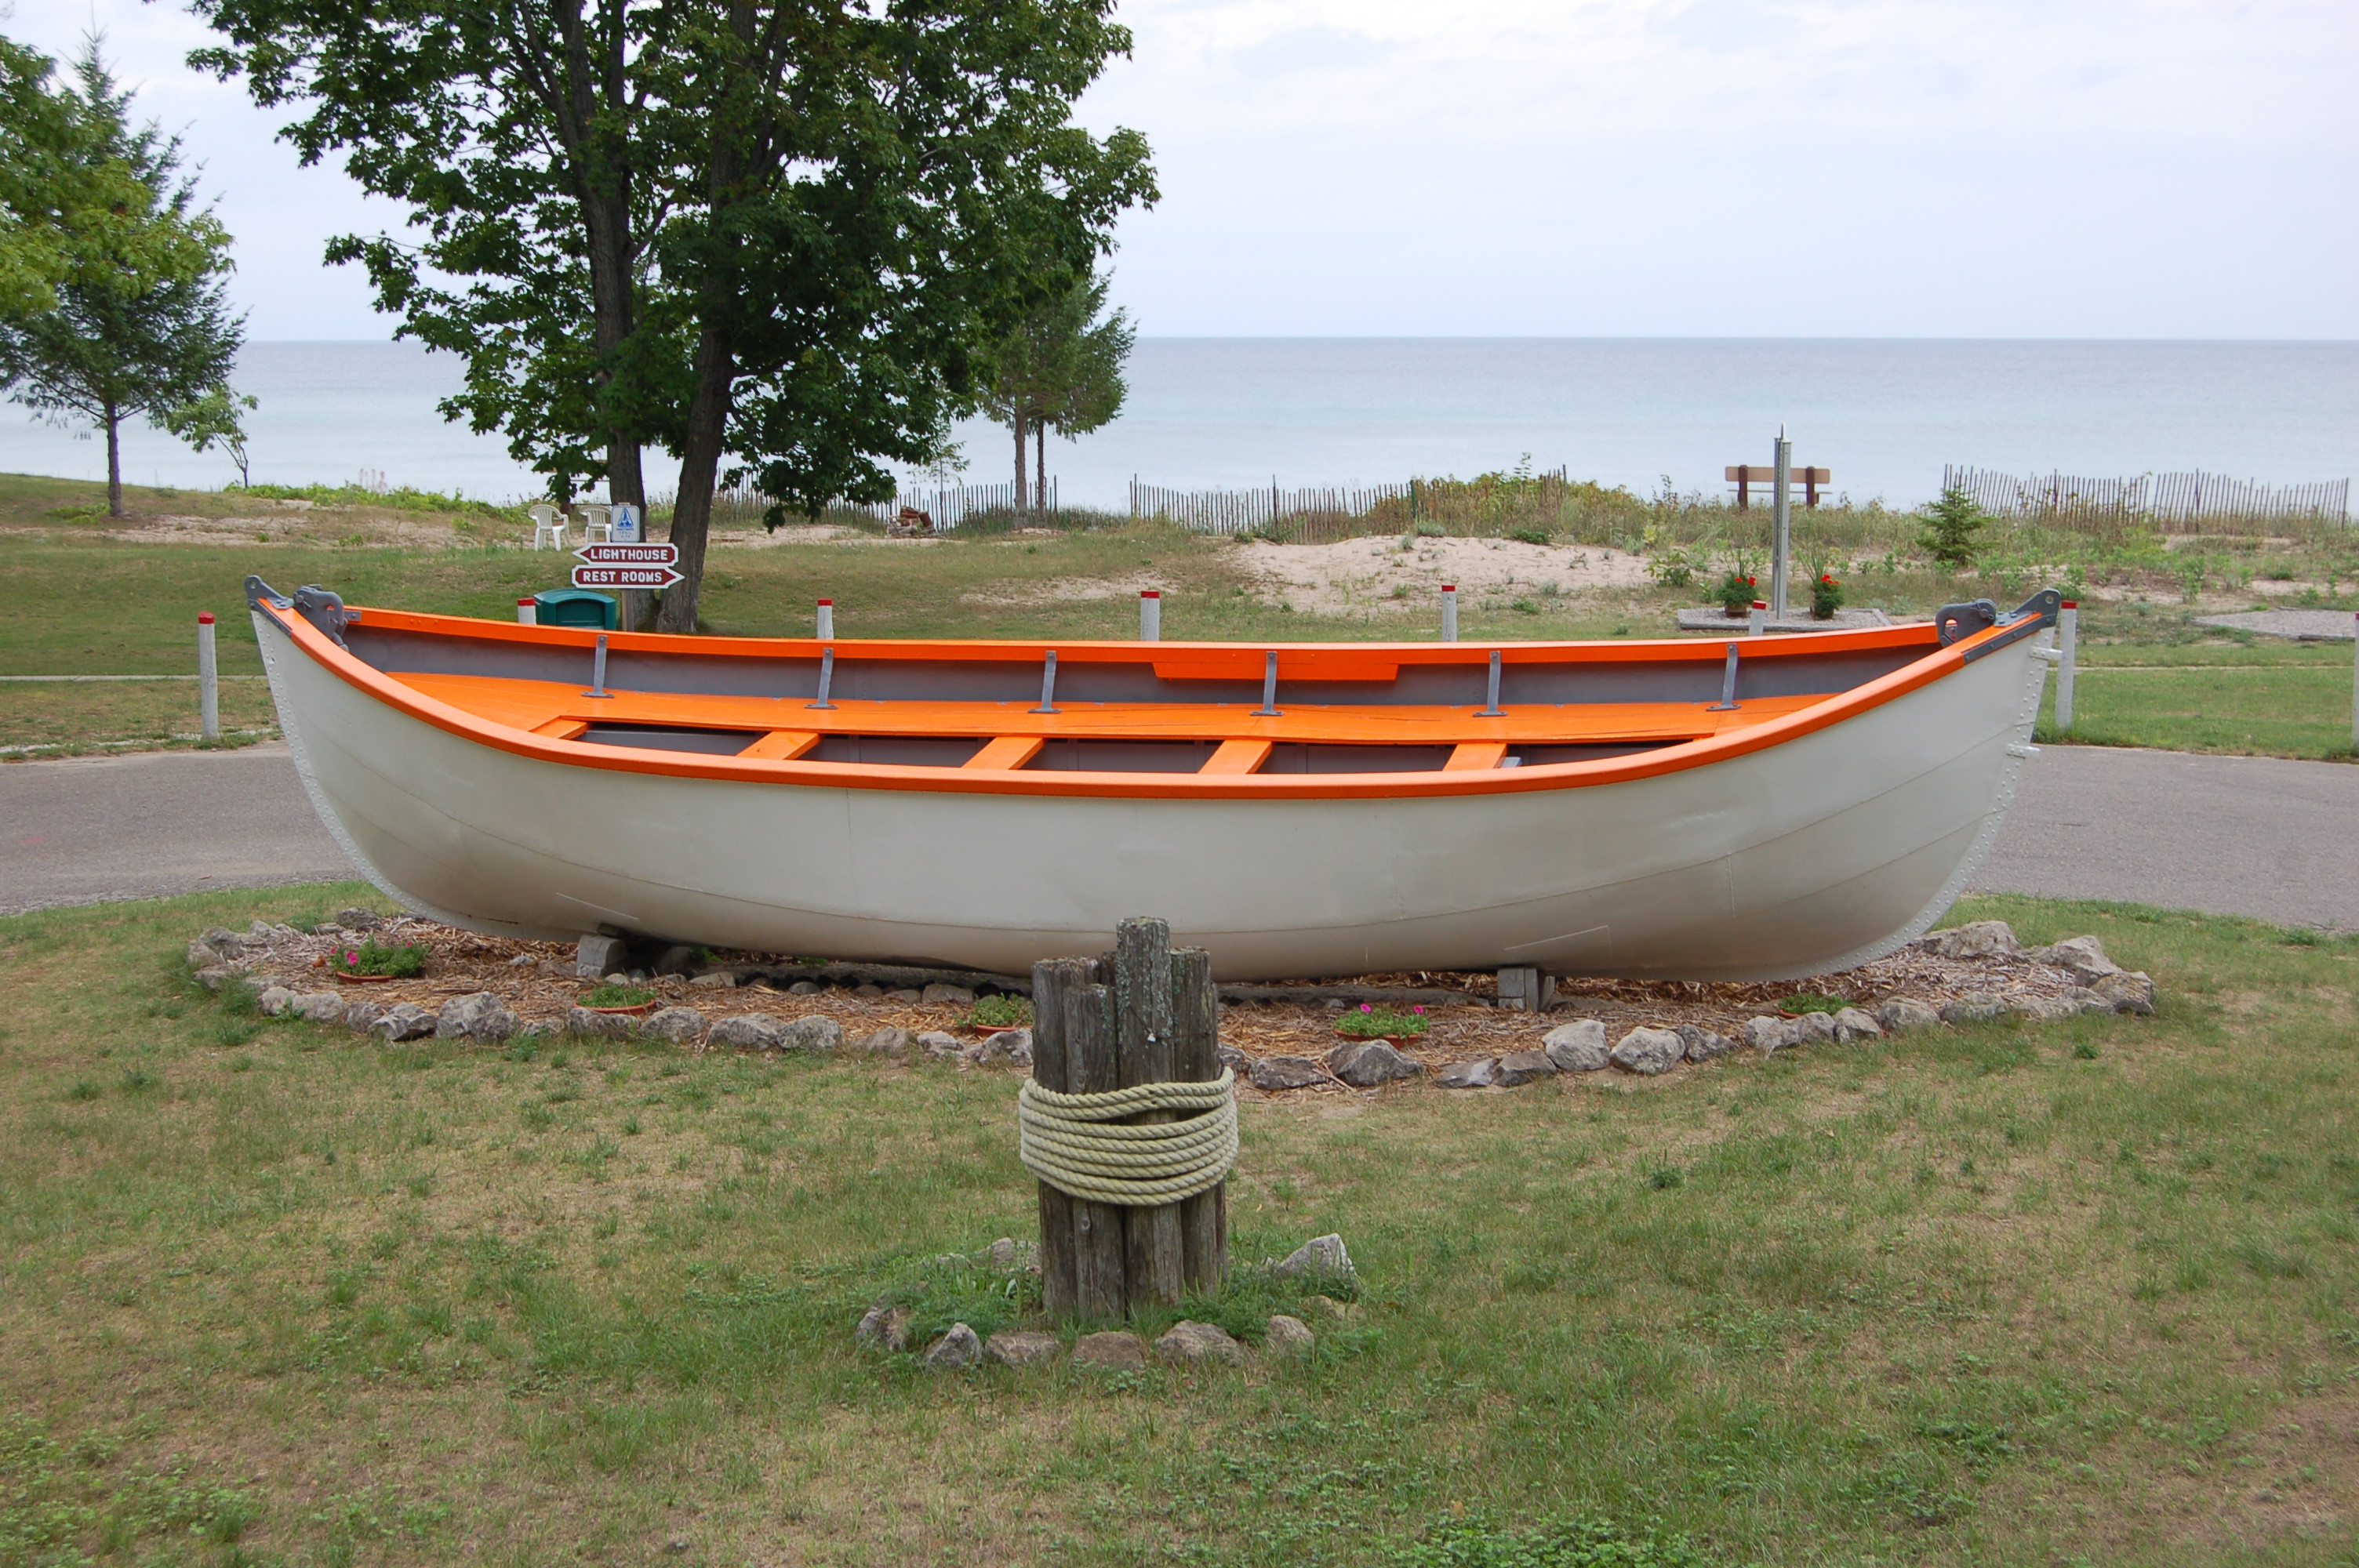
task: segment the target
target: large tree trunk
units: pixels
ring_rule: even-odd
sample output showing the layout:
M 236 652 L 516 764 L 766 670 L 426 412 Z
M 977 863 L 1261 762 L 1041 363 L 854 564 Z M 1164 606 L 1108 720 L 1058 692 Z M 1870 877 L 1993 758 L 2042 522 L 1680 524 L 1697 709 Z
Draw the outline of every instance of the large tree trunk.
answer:
M 1025 412 L 1020 404 L 1015 407 L 1011 416 L 1015 445 L 1014 510 L 1020 514 L 1027 509 L 1027 429 Z
M 120 470 L 119 434 L 120 410 L 110 401 L 103 406 L 103 421 L 106 432 L 108 481 L 107 486 L 109 517 L 120 518 L 125 516 Z
M 663 593 L 656 629 L 662 633 L 692 633 L 697 630 L 697 609 L 718 465 L 723 455 L 734 375 L 734 351 L 726 334 L 708 322 L 700 338 L 696 363 L 696 384 L 687 420 L 679 487 L 669 534 L 670 542 L 679 548 L 677 567 L 685 579 Z
M 1045 473 L 1045 443 L 1046 425 L 1044 420 L 1035 425 L 1036 466 L 1035 470 L 1034 502 L 1036 510 L 1046 512 L 1048 505 L 1048 493 Z

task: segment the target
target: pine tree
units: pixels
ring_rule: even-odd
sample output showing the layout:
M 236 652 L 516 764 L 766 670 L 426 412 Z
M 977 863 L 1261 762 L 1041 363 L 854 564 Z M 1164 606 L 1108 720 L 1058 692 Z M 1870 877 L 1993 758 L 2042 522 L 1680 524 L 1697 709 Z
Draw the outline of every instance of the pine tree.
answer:
M 211 211 L 199 207 L 194 179 L 183 174 L 179 142 L 152 123 L 136 128 L 126 117 L 132 93 L 116 86 L 92 36 L 74 67 L 75 84 L 51 90 L 38 80 L 38 106 L 13 94 L 7 107 L 39 111 L 23 117 L 50 139 L 47 157 L 16 209 L 28 222 L 19 235 L 38 256 L 30 286 L 0 290 L 0 391 L 40 413 L 87 421 L 106 435 L 109 515 L 124 516 L 119 440 L 122 420 L 137 415 L 188 439 L 201 450 L 214 440 L 242 439 L 237 411 L 253 404 L 228 391 L 228 380 L 244 337 L 244 318 L 231 315 L 225 297 L 231 236 Z
M 1940 499 L 1925 509 L 1925 524 L 1919 541 L 1936 564 L 1960 571 L 1973 566 L 1979 545 L 1978 535 L 1990 519 L 1963 490 L 1954 487 L 1945 490 Z

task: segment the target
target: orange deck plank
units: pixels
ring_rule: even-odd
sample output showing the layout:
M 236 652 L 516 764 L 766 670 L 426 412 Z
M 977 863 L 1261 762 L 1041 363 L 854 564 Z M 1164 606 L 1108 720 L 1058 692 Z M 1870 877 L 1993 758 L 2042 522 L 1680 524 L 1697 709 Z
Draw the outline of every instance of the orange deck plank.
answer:
M 817 745 L 821 738 L 819 733 L 808 730 L 774 730 L 751 744 L 736 755 L 741 757 L 788 761 L 799 758 Z
M 1444 764 L 1444 772 L 1481 771 L 1498 767 L 1505 757 L 1506 746 L 1504 741 L 1461 742 Z
M 1266 740 L 1247 740 L 1232 739 L 1223 741 L 1199 770 L 1200 773 L 1244 775 L 1255 773 L 1266 762 L 1273 749 L 1273 743 Z
M 1024 767 L 1039 752 L 1045 742 L 1040 736 L 1004 736 L 993 739 L 980 751 L 962 765 L 968 769 L 1014 770 Z
M 1276 718 L 1256 718 L 1249 704 L 1066 703 L 1057 715 L 1033 714 L 1027 701 L 986 702 L 840 699 L 824 719 L 826 733 L 1003 737 L 1184 739 L 1420 744 L 1683 741 L 1748 727 L 1812 706 L 1822 695 L 1745 699 L 1734 711 L 1709 712 L 1704 703 L 1649 702 L 1508 706 L 1503 718 L 1479 718 L 1472 706 L 1332 707 L 1296 705 Z M 492 721 L 536 731 L 554 719 L 783 731 L 813 725 L 806 699 L 613 690 L 609 699 L 591 701 L 571 683 L 450 675 L 402 674 L 393 677 L 421 693 Z

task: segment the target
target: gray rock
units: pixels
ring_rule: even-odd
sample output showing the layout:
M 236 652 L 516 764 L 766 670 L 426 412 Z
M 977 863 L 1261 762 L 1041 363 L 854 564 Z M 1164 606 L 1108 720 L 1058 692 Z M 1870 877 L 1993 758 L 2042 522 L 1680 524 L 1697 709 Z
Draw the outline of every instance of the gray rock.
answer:
M 676 1044 L 690 1044 L 705 1038 L 709 1023 L 704 1015 L 695 1009 L 682 1006 L 672 1006 L 659 1009 L 647 1018 L 644 1027 L 646 1033 Z
M 1073 1345 L 1072 1358 L 1076 1364 L 1126 1368 L 1143 1368 L 1146 1364 L 1143 1343 L 1136 1335 L 1119 1331 L 1106 1331 L 1081 1336 Z
M 1644 1026 L 1632 1029 L 1614 1047 L 1610 1057 L 1614 1066 L 1643 1075 L 1653 1076 L 1669 1072 L 1684 1058 L 1685 1042 L 1675 1031 Z
M 706 1036 L 712 1045 L 755 1051 L 772 1051 L 779 1049 L 784 1029 L 783 1022 L 764 1014 L 745 1013 L 726 1016 L 713 1022 Z
M 495 992 L 479 991 L 447 1001 L 439 1011 L 435 1033 L 440 1037 L 467 1037 L 491 1042 L 506 1041 L 515 1032 L 520 1021 Z
M 370 1026 L 370 1032 L 387 1044 L 433 1035 L 436 1028 L 435 1015 L 415 1002 L 401 1002 L 385 1011 Z
M 332 1023 L 342 1022 L 346 1010 L 346 1002 L 343 994 L 336 992 L 297 993 L 290 1011 L 295 1015 L 311 1022 Z
M 712 989 L 734 989 L 738 983 L 736 974 L 727 970 L 714 970 L 694 976 L 688 981 L 691 987 Z
M 1330 1071 L 1344 1083 L 1360 1087 L 1374 1087 L 1391 1081 L 1419 1076 L 1423 1071 L 1419 1065 L 1383 1041 L 1346 1042 L 1331 1050 L 1325 1059 Z
M 855 1344 L 890 1353 L 897 1353 L 908 1349 L 909 1342 L 908 1326 L 912 1313 L 908 1306 L 880 1303 L 865 1313 L 855 1329 Z
M 262 989 L 256 1003 L 262 1012 L 269 1016 L 285 1016 L 294 1010 L 296 993 L 285 987 L 273 984 Z
M 1356 1270 L 1339 1234 L 1331 1233 L 1307 1242 L 1285 1259 L 1271 1265 L 1271 1273 L 1279 1278 L 1314 1278 L 1357 1283 Z
M 863 1037 L 857 1043 L 858 1048 L 869 1054 L 897 1057 L 908 1054 L 915 1046 L 916 1035 L 906 1028 L 887 1026 L 880 1028 Z
M 791 1020 L 781 1030 L 780 1049 L 790 1050 L 831 1051 L 840 1047 L 844 1041 L 842 1025 L 832 1019 L 815 1015 Z
M 968 1044 L 951 1033 L 941 1031 L 928 1031 L 918 1034 L 915 1039 L 916 1047 L 929 1058 L 939 1060 L 961 1059 L 964 1054 Z
M 962 1370 L 979 1364 L 983 1355 L 983 1346 L 980 1338 L 970 1325 L 957 1322 L 924 1353 L 921 1363 L 930 1370 Z
M 887 1000 L 902 1004 L 915 1004 L 919 1003 L 921 993 L 914 989 L 902 989 L 893 990 L 887 993 Z
M 1243 1347 L 1230 1335 L 1217 1325 L 1183 1319 L 1155 1342 L 1155 1350 L 1165 1361 L 1191 1366 L 1213 1363 L 1238 1365 L 1244 1360 Z
M 1942 1006 L 1938 1011 L 1942 1022 L 1956 1024 L 1988 1021 L 2010 1016 L 2012 1010 L 2005 998 L 1990 992 L 1976 991 L 1967 993 L 1957 1000 Z
M 1308 1355 L 1315 1349 L 1316 1338 L 1310 1327 L 1299 1318 L 1285 1314 L 1275 1314 L 1268 1319 L 1265 1331 L 1264 1346 L 1270 1354 L 1284 1356 Z
M 816 994 L 825 989 L 817 982 L 804 979 L 795 981 L 786 989 L 789 994 L 807 996 Z
M 1318 1063 L 1303 1056 L 1280 1055 L 1252 1060 L 1247 1069 L 1247 1077 L 1255 1088 L 1272 1092 L 1313 1087 L 1332 1081 L 1329 1073 Z
M 1917 940 L 1914 946 L 1939 957 L 1956 960 L 1978 960 L 2016 957 L 2023 950 L 2007 923 L 2000 921 L 1984 921 L 1933 932 Z
M 626 1040 L 636 1037 L 637 1031 L 636 1016 L 625 1013 L 607 1013 L 575 1005 L 567 1013 L 567 1030 L 581 1037 Z
M 1516 1087 L 1539 1078 L 1555 1076 L 1558 1069 L 1545 1051 L 1522 1051 L 1505 1054 L 1497 1058 L 1492 1075 L 1493 1085 L 1503 1087 Z
M 976 993 L 969 988 L 945 983 L 934 983 L 925 986 L 919 998 L 919 1002 L 928 1005 L 946 1005 L 972 1007 L 976 1000 Z
M 195 943 L 209 948 L 224 958 L 235 957 L 243 955 L 246 938 L 218 925 L 207 927 L 197 939 Z
M 1875 1017 L 1861 1008 L 1846 1007 L 1832 1016 L 1836 1041 L 1843 1042 L 1882 1037 L 1884 1031 Z
M 1820 1011 L 1804 1012 L 1792 1022 L 1795 1029 L 1797 1044 L 1807 1044 L 1818 1041 L 1833 1042 L 1840 1037 L 1835 1015 Z
M 995 1240 L 977 1260 L 995 1271 L 1003 1273 L 1019 1271 L 1037 1272 L 1038 1268 L 1038 1250 L 1037 1243 L 1017 1241 L 1010 1238 L 1002 1238 Z
M 2081 1005 L 2068 997 L 2055 997 L 2023 991 L 2009 991 L 2002 997 L 2014 1015 L 2034 1022 L 2051 1022 L 2080 1015 Z
M 221 991 L 247 971 L 248 967 L 242 959 L 210 966 L 198 970 L 194 978 L 198 983 L 209 990 Z
M 353 1001 L 344 1011 L 343 1021 L 348 1028 L 357 1033 L 366 1033 L 386 1010 L 371 1000 Z
M 1495 1057 L 1485 1057 L 1459 1062 L 1441 1070 L 1434 1079 L 1438 1087 L 1455 1089 L 1469 1089 L 1493 1087 L 1499 1059 Z
M 2104 976 L 2087 989 L 2118 1013 L 2153 1014 L 2155 1009 L 2155 984 L 2149 976 L 2141 970 Z
M 2038 950 L 2032 955 L 2041 961 L 2066 969 L 2082 988 L 2093 986 L 2098 979 L 2125 972 L 2104 952 L 2099 939 L 2093 935 L 2083 935 L 2055 944 L 2052 947 Z
M 1584 1072 L 1600 1070 L 1610 1065 L 1611 1054 L 1603 1022 L 1585 1018 L 1559 1025 L 1542 1038 L 1543 1050 L 1560 1072 Z
M 1304 1310 L 1313 1313 L 1325 1320 L 1346 1323 L 1362 1321 L 1364 1317 L 1364 1309 L 1357 1303 L 1344 1303 L 1324 1294 L 1315 1294 L 1304 1298 L 1300 1303 Z
M 277 938 L 279 929 L 257 918 L 250 923 L 250 927 L 244 939 L 251 943 L 267 946 Z
M 2099 1014 L 2112 1014 L 2114 1011 L 2113 1004 L 2093 989 L 2079 987 L 2069 996 L 2075 1013 L 2080 1015 Z
M 695 949 L 685 945 L 672 945 L 664 949 L 656 961 L 653 971 L 656 976 L 679 975 L 685 976 L 692 971 L 696 962 Z
M 589 935 L 581 937 L 577 944 L 575 973 L 582 978 L 597 979 L 627 967 L 626 944 L 619 937 Z
M 872 983 L 864 983 L 853 988 L 853 996 L 866 1000 L 874 1000 L 883 998 L 886 993 L 882 987 Z
M 357 906 L 339 910 L 334 918 L 334 923 L 344 929 L 364 931 L 375 928 L 383 923 L 383 917 L 373 911 Z
M 1939 1012 L 1927 1003 L 1909 998 L 1891 998 L 1881 1003 L 1875 1011 L 1876 1022 L 1888 1033 L 1902 1033 L 1937 1026 L 1941 1021 Z
M 1062 1352 L 1062 1343 L 1054 1336 L 1036 1331 L 1001 1330 L 992 1335 L 984 1346 L 984 1353 L 991 1360 L 1011 1368 L 1027 1368 L 1053 1362 Z
M 190 940 L 185 950 L 185 960 L 191 968 L 201 969 L 220 963 L 224 956 L 222 952 L 201 940 Z
M 1746 1021 L 1743 1030 L 1744 1044 L 1767 1055 L 1797 1044 L 1801 1037 L 1795 1027 L 1797 1021 L 1768 1015 L 1757 1015 Z
M 973 1054 L 973 1059 L 983 1065 L 1006 1065 L 1028 1069 L 1033 1062 L 1033 1035 L 1029 1027 L 998 1031 L 984 1038 Z
M 1726 1054 L 1734 1049 L 1735 1042 L 1728 1037 L 1691 1024 L 1681 1024 L 1675 1029 L 1684 1044 L 1686 1060 L 1692 1062 L 1707 1061 Z

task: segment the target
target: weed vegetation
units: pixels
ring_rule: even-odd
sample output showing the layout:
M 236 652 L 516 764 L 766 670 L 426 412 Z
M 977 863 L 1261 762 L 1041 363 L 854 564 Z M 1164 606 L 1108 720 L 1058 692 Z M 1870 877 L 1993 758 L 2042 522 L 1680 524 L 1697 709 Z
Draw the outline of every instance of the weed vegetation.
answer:
M 1340 1230 L 1364 1272 L 1357 1321 L 1326 1322 L 1312 1357 L 1234 1369 L 933 1373 L 851 1344 L 861 1310 L 896 1289 L 982 1325 L 1026 1311 L 1017 1279 L 930 1261 L 1034 1232 L 1032 1184 L 1015 1159 L 1014 1075 L 853 1056 L 696 1054 L 578 1040 L 498 1050 L 433 1040 L 390 1047 L 194 989 L 179 950 L 203 925 L 320 918 L 368 892 L 334 885 L 42 913 L 0 920 L 0 1563 L 244 1563 L 700 1562 L 1308 1564 L 2338 1564 L 2359 1548 L 2359 1153 L 2352 1141 L 2359 945 L 2347 938 L 2122 906 L 1971 900 L 1952 918 L 2007 918 L 2028 941 L 2091 932 L 2163 988 L 2158 1016 L 1988 1026 L 1732 1059 L 1661 1081 L 1598 1074 L 1492 1095 L 1412 1088 L 1248 1101 L 1232 1201 L 1236 1256 L 1249 1262 Z M 1192 1310 L 1253 1323 L 1280 1299 L 1266 1281 Z

